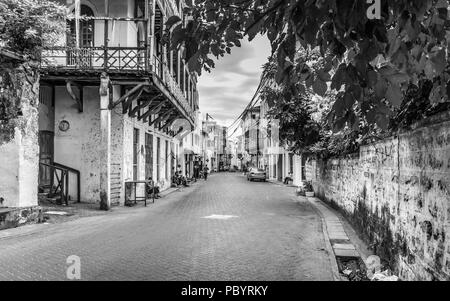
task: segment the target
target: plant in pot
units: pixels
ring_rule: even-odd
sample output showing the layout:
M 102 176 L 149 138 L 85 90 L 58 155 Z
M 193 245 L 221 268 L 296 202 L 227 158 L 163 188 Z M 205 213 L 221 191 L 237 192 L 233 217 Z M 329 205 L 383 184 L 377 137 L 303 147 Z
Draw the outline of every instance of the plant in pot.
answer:
M 296 195 L 299 196 L 305 196 L 305 190 L 303 186 L 301 185 L 302 186 L 298 186 L 296 190 Z
M 311 181 L 304 181 L 303 184 L 305 192 L 305 196 L 308 197 L 314 197 L 314 192 L 313 187 Z

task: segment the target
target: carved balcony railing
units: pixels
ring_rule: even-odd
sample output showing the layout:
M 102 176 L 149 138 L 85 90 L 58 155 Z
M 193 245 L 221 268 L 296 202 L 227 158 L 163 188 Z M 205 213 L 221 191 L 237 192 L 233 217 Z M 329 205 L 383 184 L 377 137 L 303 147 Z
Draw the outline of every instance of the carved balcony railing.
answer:
M 196 119 L 195 118 L 193 110 L 190 106 L 184 94 L 181 90 L 178 84 L 170 72 L 166 64 L 162 62 L 157 56 L 154 56 L 152 64 L 153 68 L 154 75 L 158 77 L 160 81 L 164 83 L 167 88 L 174 97 L 179 100 L 179 103 L 185 112 L 186 115 L 190 117 L 192 121 Z
M 44 49 L 43 54 L 43 59 L 42 68 L 56 68 L 86 70 L 124 71 L 146 71 L 147 67 L 147 47 L 83 47 L 79 48 L 69 47 L 54 47 Z
M 176 100 L 180 106 L 184 111 L 183 113 L 191 119 L 191 121 L 195 120 L 194 111 L 189 104 L 184 93 L 181 90 L 177 82 L 171 74 L 166 64 L 160 60 L 161 59 L 154 55 L 152 60 L 148 60 L 148 47 L 83 47 L 79 48 L 69 47 L 56 47 L 46 48 L 43 52 L 43 57 L 42 68 L 50 70 L 68 70 L 91 71 L 122 72 L 151 72 L 166 88 Z

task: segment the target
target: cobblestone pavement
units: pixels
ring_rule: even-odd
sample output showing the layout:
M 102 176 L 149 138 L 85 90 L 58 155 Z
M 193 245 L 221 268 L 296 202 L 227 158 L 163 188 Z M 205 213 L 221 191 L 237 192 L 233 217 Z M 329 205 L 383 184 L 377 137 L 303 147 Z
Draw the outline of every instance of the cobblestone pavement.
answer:
M 65 223 L 43 227 L 41 231 L 32 234 L 0 239 L 0 280 L 66 280 L 67 256 L 76 255 L 81 258 L 81 280 L 240 280 L 244 281 L 251 280 L 333 280 L 329 256 L 326 250 L 320 218 L 308 202 L 295 197 L 292 189 L 268 183 L 248 182 L 240 173 L 213 174 L 206 182 L 202 181 L 193 186 L 171 194 L 146 207 L 128 208 L 103 215 L 83 218 Z M 224 215 L 235 216 L 228 219 L 204 218 L 213 215 Z

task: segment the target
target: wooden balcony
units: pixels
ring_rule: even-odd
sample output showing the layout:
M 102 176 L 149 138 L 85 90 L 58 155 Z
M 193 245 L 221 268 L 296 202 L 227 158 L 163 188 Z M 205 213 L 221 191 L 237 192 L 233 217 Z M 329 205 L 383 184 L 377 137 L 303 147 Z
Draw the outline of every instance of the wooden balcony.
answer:
M 150 71 L 148 62 L 147 47 L 82 47 L 78 48 L 68 47 L 52 47 L 46 48 L 43 52 L 43 59 L 42 68 L 49 70 L 66 69 L 81 70 L 96 70 L 110 72 L 122 71 L 127 72 L 133 71 L 140 72 Z
M 174 105 L 189 121 L 193 125 L 195 120 L 194 109 L 189 103 L 185 95 L 171 73 L 167 65 L 154 55 L 152 59 L 149 59 L 149 52 L 147 47 L 83 47 L 79 48 L 67 47 L 53 47 L 47 48 L 43 51 L 43 57 L 42 68 L 45 72 L 44 79 L 54 79 L 59 78 L 62 80 L 69 79 L 73 81 L 81 80 L 83 77 L 86 81 L 93 80 L 97 80 L 102 72 L 106 72 L 114 78 L 119 78 L 124 81 L 140 79 L 144 81 L 150 79 L 158 90 L 167 95 L 169 99 Z

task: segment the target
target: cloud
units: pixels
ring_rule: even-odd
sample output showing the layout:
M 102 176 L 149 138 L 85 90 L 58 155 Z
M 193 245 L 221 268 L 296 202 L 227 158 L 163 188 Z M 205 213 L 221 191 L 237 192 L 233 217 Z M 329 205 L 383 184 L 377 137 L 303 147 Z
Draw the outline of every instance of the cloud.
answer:
M 271 53 L 270 44 L 266 37 L 256 37 L 252 42 L 242 41 L 242 47 L 232 49 L 232 53 L 221 58 L 216 62 L 216 66 L 211 73 L 204 72 L 199 79 L 200 110 L 204 113 L 208 113 L 214 117 L 220 124 L 227 126 L 231 124 L 240 114 L 245 108 L 252 98 L 258 86 L 262 70 L 262 66 L 267 60 Z

